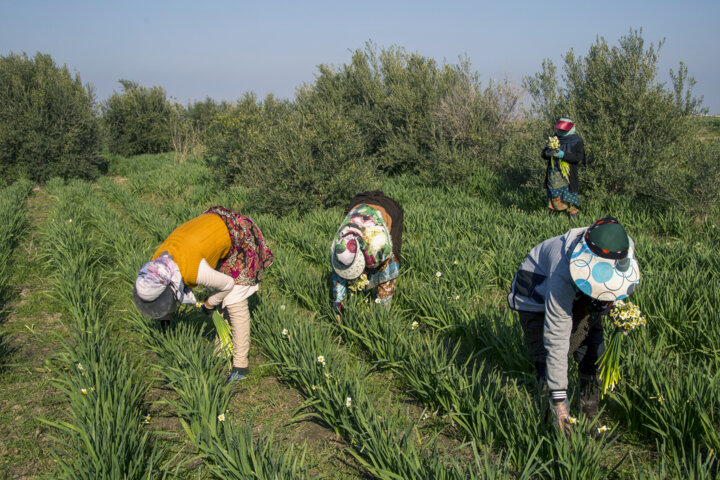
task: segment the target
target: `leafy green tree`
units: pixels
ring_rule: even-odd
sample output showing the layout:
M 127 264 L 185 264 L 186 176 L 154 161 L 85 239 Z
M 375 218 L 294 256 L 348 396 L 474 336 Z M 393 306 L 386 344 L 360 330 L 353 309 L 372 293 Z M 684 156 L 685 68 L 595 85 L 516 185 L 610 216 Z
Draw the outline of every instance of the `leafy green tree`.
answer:
M 126 156 L 141 154 L 168 152 L 172 146 L 171 140 L 172 136 L 171 120 L 177 113 L 166 96 L 165 90 L 159 86 L 150 88 L 144 87 L 135 82 L 127 80 L 119 80 L 123 88 L 123 93 L 115 93 L 102 105 L 103 119 L 107 147 L 110 152 Z
M 662 43 L 646 46 L 640 31 L 631 30 L 628 35 L 621 37 L 617 46 L 610 46 L 602 36 L 591 46 L 586 56 L 577 56 L 572 49 L 563 56 L 563 82 L 558 81 L 556 68 L 551 60 L 545 60 L 539 73 L 525 81 L 525 85 L 532 98 L 533 111 L 550 126 L 559 116 L 568 115 L 576 122 L 578 131 L 584 137 L 588 162 L 591 168 L 583 180 L 593 186 L 613 191 L 625 191 L 641 196 L 648 190 L 659 165 L 658 160 L 670 146 L 689 141 L 688 124 L 691 115 L 698 112 L 701 101 L 692 96 L 691 90 L 695 81 L 687 76 L 687 69 L 682 63 L 677 73 L 672 72 L 673 89 L 669 89 L 657 80 L 657 63 Z
M 32 58 L 12 53 L 4 57 L 0 56 L 0 163 L 1 183 L 8 183 L 23 177 L 42 182 L 52 177 L 64 177 L 95 178 L 105 167 L 105 162 L 101 156 L 101 138 L 93 92 L 90 86 L 83 86 L 79 74 L 71 75 L 66 66 L 58 67 L 49 55 L 38 53 Z
M 258 102 L 254 94 L 246 93 L 236 104 L 217 114 L 210 123 L 204 137 L 204 142 L 207 149 L 207 161 L 217 175 L 218 181 L 225 185 L 239 183 L 249 186 L 257 184 L 253 167 L 257 163 L 271 164 L 275 161 L 270 144 L 272 137 L 278 133 L 279 125 L 284 122 L 291 107 L 288 102 L 279 102 L 269 95 L 265 102 Z
M 198 132 L 199 136 L 204 139 L 205 134 L 210 126 L 217 116 L 228 111 L 231 107 L 230 103 L 224 101 L 218 102 L 207 96 L 203 101 L 197 101 L 189 104 L 185 110 L 185 116 L 189 121 L 193 129 Z

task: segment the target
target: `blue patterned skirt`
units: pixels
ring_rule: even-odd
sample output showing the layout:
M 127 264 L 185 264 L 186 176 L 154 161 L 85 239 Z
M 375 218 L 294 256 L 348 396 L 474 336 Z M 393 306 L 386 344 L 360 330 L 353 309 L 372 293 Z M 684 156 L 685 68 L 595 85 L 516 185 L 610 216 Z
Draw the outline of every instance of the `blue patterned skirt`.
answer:
M 553 188 L 548 186 L 546 196 L 549 203 L 554 198 L 559 198 L 570 205 L 579 206 L 579 198 L 577 192 L 573 193 L 569 191 L 569 185 L 567 184 Z M 557 178 L 560 174 L 559 168 L 548 169 L 548 179 Z M 552 182 L 548 182 L 548 185 L 552 185 Z

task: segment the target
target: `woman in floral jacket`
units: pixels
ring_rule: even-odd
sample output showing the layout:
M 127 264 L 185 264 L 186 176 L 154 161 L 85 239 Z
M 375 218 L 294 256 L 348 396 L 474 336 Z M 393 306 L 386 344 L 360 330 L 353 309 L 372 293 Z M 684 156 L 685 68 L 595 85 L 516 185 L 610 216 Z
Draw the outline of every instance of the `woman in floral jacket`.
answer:
M 356 195 L 351 201 L 346 215 L 333 239 L 331 246 L 331 258 L 333 285 L 333 304 L 339 320 L 343 301 L 346 296 L 348 288 L 368 291 L 377 287 L 376 302 L 389 310 L 394 292 L 399 271 L 403 226 L 403 211 L 400 205 L 381 191 L 372 191 Z
M 258 285 L 262 279 L 263 270 L 272 264 L 273 256 L 265 241 L 259 228 L 248 218 L 218 205 L 209 209 L 199 216 L 179 226 L 170 235 L 156 250 L 151 261 L 141 267 L 134 288 L 134 299 L 139 311 L 152 318 L 168 321 L 180 303 L 197 303 L 191 288 L 201 285 L 216 290 L 202 305 L 204 312 L 211 315 L 216 307 L 221 307 L 224 315 L 231 325 L 233 342 L 233 369 L 228 380 L 241 379 L 248 373 L 248 355 L 250 335 L 250 320 L 247 299 L 258 290 Z

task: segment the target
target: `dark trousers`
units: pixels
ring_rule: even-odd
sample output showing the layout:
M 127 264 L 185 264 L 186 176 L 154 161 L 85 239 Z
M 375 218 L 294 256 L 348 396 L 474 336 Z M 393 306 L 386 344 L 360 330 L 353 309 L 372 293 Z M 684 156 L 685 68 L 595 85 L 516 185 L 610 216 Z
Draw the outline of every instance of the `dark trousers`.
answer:
M 595 375 L 597 371 L 596 361 L 601 357 L 605 350 L 603 334 L 602 316 L 598 314 L 587 314 L 584 308 L 575 308 L 573 314 L 573 324 L 568 352 L 573 355 L 580 372 L 589 375 Z M 538 377 L 546 377 L 546 353 L 543 338 L 544 321 L 545 317 L 544 312 L 528 312 L 518 311 L 521 324 L 524 332 L 525 340 L 530 358 L 535 363 Z

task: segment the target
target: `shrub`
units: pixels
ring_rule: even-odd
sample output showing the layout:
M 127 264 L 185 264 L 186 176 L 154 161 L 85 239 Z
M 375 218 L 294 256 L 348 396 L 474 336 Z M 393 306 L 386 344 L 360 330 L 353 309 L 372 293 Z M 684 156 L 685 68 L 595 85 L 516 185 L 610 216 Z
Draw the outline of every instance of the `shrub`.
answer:
M 10 183 L 16 179 L 23 177 L 42 182 L 52 177 L 67 177 L 94 178 L 104 169 L 104 161 L 100 154 L 101 140 L 93 93 L 89 86 L 84 87 L 78 74 L 72 76 L 66 66 L 58 67 L 49 55 L 38 53 L 31 59 L 25 54 L 0 57 L 0 170 L 3 182 Z
M 686 211 L 700 216 L 700 219 L 707 219 L 711 214 L 716 214 L 720 201 L 720 145 L 714 144 L 704 144 L 697 142 L 689 145 L 679 145 L 668 149 L 658 160 L 658 166 L 655 170 L 655 175 L 649 187 L 653 189 L 648 192 L 653 198 L 663 199 L 681 207 Z
M 256 176 L 256 202 L 267 210 L 282 213 L 295 209 L 303 211 L 317 207 L 344 206 L 349 199 L 360 191 L 367 190 L 373 183 L 376 177 L 373 162 L 364 155 L 364 146 L 360 132 L 356 125 L 333 105 L 326 104 L 321 101 L 313 101 L 300 105 L 272 140 L 271 147 L 274 163 L 257 162 L 252 169 Z
M 150 153 L 159 153 L 171 150 L 171 143 L 172 131 L 171 120 L 177 112 L 166 98 L 166 94 L 163 88 L 158 86 L 147 88 L 129 80 L 119 80 L 123 88 L 122 94 L 115 92 L 102 106 L 106 142 L 108 150 L 112 153 L 128 156 Z
M 256 164 L 273 163 L 275 159 L 271 152 L 270 142 L 272 137 L 277 134 L 280 124 L 286 121 L 285 117 L 290 110 L 290 105 L 286 102 L 279 102 L 270 96 L 263 102 L 258 103 L 254 94 L 245 94 L 243 98 L 234 105 L 216 116 L 209 126 L 205 136 L 209 164 L 217 175 L 219 182 L 225 185 L 239 183 L 249 186 L 256 184 L 255 172 L 252 167 Z
M 184 115 L 189 121 L 193 129 L 197 132 L 201 139 L 203 139 L 210 126 L 217 116 L 228 111 L 232 106 L 226 101 L 217 102 L 210 97 L 206 97 L 204 101 L 197 101 L 188 105 L 185 110 Z
M 339 109 L 357 126 L 365 146 L 365 154 L 373 159 L 384 173 L 392 175 L 409 171 L 419 173 L 433 183 L 452 183 L 465 179 L 478 163 L 496 159 L 513 137 L 517 122 L 520 91 L 508 82 L 491 82 L 483 89 L 476 74 L 471 72 L 469 62 L 463 60 L 458 65 L 438 64 L 433 60 L 395 47 L 378 51 L 371 43 L 365 49 L 354 51 L 351 63 L 335 70 L 323 65 L 313 88 L 315 95 Z
M 688 142 L 688 122 L 690 115 L 698 110 L 700 103 L 690 92 L 695 81 L 687 76 L 687 69 L 682 63 L 677 73 L 671 71 L 673 87 L 670 91 L 657 81 L 657 63 L 662 41 L 656 47 L 651 43 L 647 48 L 640 32 L 631 30 L 629 34 L 620 38 L 617 46 L 609 46 L 604 38 L 599 38 L 590 48 L 586 57 L 576 56 L 572 49 L 563 56 L 563 85 L 557 81 L 557 70 L 551 60 L 544 60 L 541 72 L 526 80 L 525 84 L 532 97 L 534 110 L 550 126 L 557 117 L 567 115 L 576 121 L 578 130 L 585 142 L 588 163 L 592 166 L 585 176 L 584 181 L 594 187 L 616 192 L 624 191 L 640 196 L 647 193 L 660 164 L 658 160 L 672 144 Z M 538 152 L 542 146 L 539 137 Z

